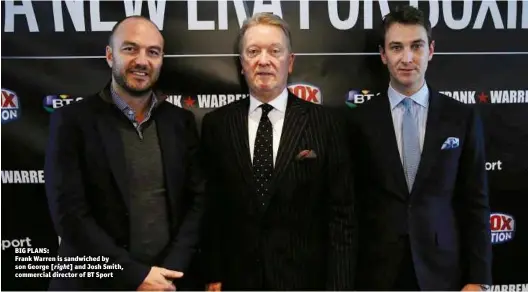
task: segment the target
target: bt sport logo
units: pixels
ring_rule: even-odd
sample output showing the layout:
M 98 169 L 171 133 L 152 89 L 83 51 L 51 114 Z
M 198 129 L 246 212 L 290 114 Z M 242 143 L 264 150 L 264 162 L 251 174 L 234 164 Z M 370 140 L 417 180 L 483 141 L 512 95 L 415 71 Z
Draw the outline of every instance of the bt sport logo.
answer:
M 10 90 L 2 88 L 1 107 L 1 124 L 7 123 L 11 121 L 16 120 L 19 118 L 21 110 L 20 106 L 20 102 L 18 97 L 16 93 Z
M 80 97 L 72 97 L 69 95 L 65 94 L 62 94 L 58 95 L 46 95 L 43 101 L 43 105 L 44 109 L 50 113 L 54 112 L 54 110 L 78 101 L 82 100 L 84 98 Z
M 515 230 L 515 222 L 514 218 L 510 215 L 502 213 L 491 213 L 490 216 L 491 240 L 492 244 L 496 244 L 508 242 L 512 240 L 514 236 Z
M 294 83 L 289 85 L 288 84 L 288 89 L 295 95 L 304 100 L 310 102 L 317 104 L 322 104 L 322 94 L 320 88 L 317 87 L 313 85 L 306 83 Z
M 380 93 L 375 94 L 369 90 L 365 89 L 361 90 L 355 90 L 353 89 L 348 92 L 345 103 L 350 108 L 356 108 L 357 106 L 362 104 L 370 100 L 372 97 L 380 95 Z

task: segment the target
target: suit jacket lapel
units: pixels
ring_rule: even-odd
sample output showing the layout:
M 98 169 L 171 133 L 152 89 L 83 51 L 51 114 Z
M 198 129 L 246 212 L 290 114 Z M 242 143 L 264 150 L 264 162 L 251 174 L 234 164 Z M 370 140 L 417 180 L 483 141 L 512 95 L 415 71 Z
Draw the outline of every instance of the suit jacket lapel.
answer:
M 119 131 L 115 126 L 115 121 L 111 115 L 115 114 L 119 114 L 119 110 L 113 108 L 112 104 L 106 103 L 102 105 L 100 117 L 97 120 L 97 127 L 101 136 L 101 140 L 105 150 L 106 158 L 109 163 L 111 170 L 117 185 L 127 207 L 129 207 L 129 194 L 128 181 L 126 175 L 126 167 L 124 155 L 124 148 Z M 127 118 L 124 115 L 123 118 Z M 112 112 L 115 110 L 116 113 Z
M 241 174 L 246 181 L 247 185 L 254 187 L 253 174 L 251 159 L 249 148 L 248 121 L 249 102 L 249 98 L 247 98 L 234 108 L 234 113 L 228 116 L 228 127 L 226 130 L 232 141 L 237 162 L 241 170 Z
M 282 177 L 298 153 L 296 153 L 298 141 L 302 134 L 307 122 L 307 108 L 301 100 L 293 94 L 289 93 L 288 98 L 288 102 L 286 110 L 282 132 L 271 182 L 270 198 L 274 193 L 279 184 Z
M 381 95 L 372 101 L 376 103 L 372 110 L 377 114 L 372 115 L 372 119 L 370 123 L 372 127 L 370 131 L 373 135 L 377 137 L 373 145 L 378 145 L 377 154 L 381 156 L 380 162 L 384 165 L 378 165 L 379 169 L 387 171 L 387 177 L 389 185 L 389 189 L 395 190 L 403 199 L 407 199 L 409 193 L 401 160 L 397 142 L 389 99 L 387 95 Z
M 429 89 L 430 97 L 429 107 L 427 116 L 426 129 L 423 148 L 419 166 L 416 176 L 412 192 L 413 194 L 422 185 L 437 157 L 441 149 L 444 137 L 441 118 L 440 120 L 442 109 L 442 97 L 437 93 Z

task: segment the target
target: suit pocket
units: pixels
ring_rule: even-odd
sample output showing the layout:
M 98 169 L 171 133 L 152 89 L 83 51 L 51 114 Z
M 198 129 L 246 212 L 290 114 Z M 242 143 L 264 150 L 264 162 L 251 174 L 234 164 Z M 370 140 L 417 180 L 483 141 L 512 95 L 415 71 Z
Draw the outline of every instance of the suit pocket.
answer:
M 440 150 L 437 152 L 437 156 L 433 167 L 428 175 L 427 185 L 431 186 L 431 189 L 436 190 L 441 190 L 445 192 L 451 192 L 455 187 L 456 180 L 458 173 L 461 151 L 461 147 L 459 147 L 454 149 Z
M 294 176 L 296 180 L 300 182 L 307 183 L 319 181 L 322 174 L 319 163 L 318 158 L 309 159 L 299 160 L 294 161 L 293 166 L 290 170 Z

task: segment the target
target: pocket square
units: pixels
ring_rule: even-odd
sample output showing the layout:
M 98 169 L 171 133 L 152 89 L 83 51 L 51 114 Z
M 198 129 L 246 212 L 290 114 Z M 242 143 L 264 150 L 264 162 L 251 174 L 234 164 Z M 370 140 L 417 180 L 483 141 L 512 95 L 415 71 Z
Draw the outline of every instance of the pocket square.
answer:
M 314 150 L 303 150 L 297 154 L 296 159 L 297 160 L 312 159 L 317 157 L 317 156 Z
M 455 137 L 450 137 L 446 139 L 446 140 L 443 144 L 441 148 L 441 150 L 445 150 L 452 149 L 459 147 L 459 138 Z

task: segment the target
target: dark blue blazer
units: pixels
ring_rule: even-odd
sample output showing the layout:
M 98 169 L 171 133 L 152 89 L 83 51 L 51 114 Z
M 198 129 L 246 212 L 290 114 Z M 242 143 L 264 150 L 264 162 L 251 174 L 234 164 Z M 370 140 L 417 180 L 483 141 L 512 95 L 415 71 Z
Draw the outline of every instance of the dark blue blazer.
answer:
M 486 178 L 482 124 L 474 107 L 466 105 L 430 89 L 430 99 L 424 144 L 419 167 L 412 192 L 408 190 L 396 140 L 388 97 L 384 94 L 375 97 L 365 104 L 348 112 L 350 140 L 356 165 L 356 189 L 359 224 L 359 256 L 356 288 L 360 290 L 389 290 L 397 276 L 404 250 L 403 237 L 409 236 L 413 262 L 419 287 L 426 290 L 459 290 L 467 283 L 491 284 L 491 250 L 487 177 Z M 449 137 L 459 138 L 459 146 L 442 150 L 442 146 Z

